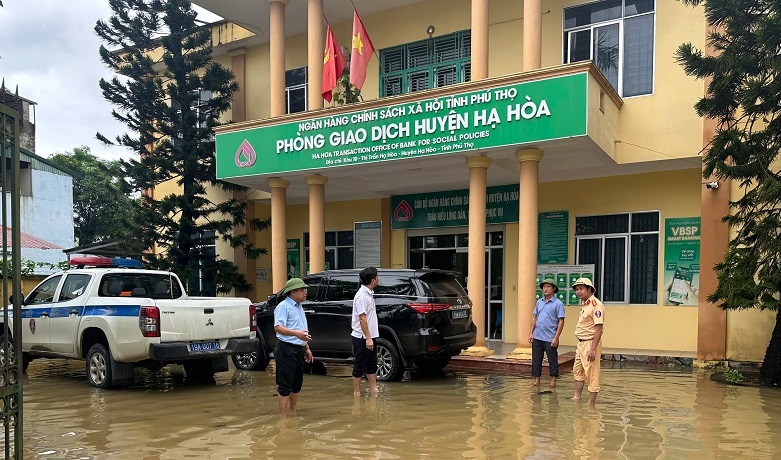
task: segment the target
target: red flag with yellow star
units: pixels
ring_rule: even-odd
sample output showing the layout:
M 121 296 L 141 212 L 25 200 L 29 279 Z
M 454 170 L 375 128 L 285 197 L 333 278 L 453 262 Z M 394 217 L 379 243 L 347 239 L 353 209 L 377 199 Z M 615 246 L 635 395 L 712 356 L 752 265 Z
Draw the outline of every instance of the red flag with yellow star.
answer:
M 352 46 L 350 66 L 350 83 L 360 89 L 364 83 L 366 78 L 366 70 L 370 59 L 374 52 L 374 47 L 370 39 L 356 10 L 354 8 L 354 13 L 352 37 Z
M 322 81 L 322 97 L 330 103 L 332 99 L 332 90 L 336 87 L 338 78 L 341 76 L 346 64 L 346 60 L 340 48 L 337 43 L 329 24 L 327 31 L 327 37 L 325 46 L 323 63 L 324 67 Z

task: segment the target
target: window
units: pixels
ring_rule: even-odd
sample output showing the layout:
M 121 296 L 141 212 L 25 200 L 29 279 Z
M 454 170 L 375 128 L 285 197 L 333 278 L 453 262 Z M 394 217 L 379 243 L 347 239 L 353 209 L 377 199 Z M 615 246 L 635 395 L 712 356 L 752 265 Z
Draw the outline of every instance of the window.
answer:
M 347 275 L 332 277 L 329 281 L 325 301 L 334 301 L 353 300 L 360 286 L 359 276 L 356 274 L 347 276 Z
M 195 90 L 191 93 L 193 97 L 190 108 L 195 119 L 194 126 L 204 129 L 209 127 L 208 123 L 211 113 L 210 102 L 212 98 L 212 91 L 206 90 Z M 182 124 L 181 131 L 175 131 L 175 135 L 172 140 L 174 146 L 178 145 L 182 140 L 186 128 L 184 125 L 185 120 L 181 120 L 182 116 L 181 106 L 176 102 L 172 102 L 173 106 L 177 108 L 177 114 L 178 122 Z M 204 142 L 209 142 L 214 141 L 214 135 L 212 131 L 208 138 L 201 140 Z M 174 121 L 174 129 L 176 129 L 177 121 Z
M 32 292 L 29 295 L 26 300 L 26 304 L 34 304 L 49 303 L 53 302 L 55 293 L 62 276 L 58 275 L 45 281 Z
M 576 248 L 577 264 L 595 264 L 595 285 L 600 299 L 605 302 L 640 304 L 656 304 L 658 287 L 658 265 L 660 213 L 656 211 L 582 217 L 576 217 Z
M 307 111 L 307 94 L 308 90 L 307 79 L 307 67 L 305 66 L 285 71 L 285 90 L 286 112 L 288 114 Z
M 30 162 L 20 161 L 20 169 L 19 188 L 21 196 L 32 196 L 32 168 Z M 12 189 L 11 188 L 12 175 L 13 173 L 12 166 L 9 161 L 7 164 L 6 173 L 6 177 L 0 177 L 1 180 L 0 185 L 0 189 L 10 193 Z M 6 188 L 5 184 L 9 184 Z
M 595 2 L 564 9 L 564 63 L 571 63 L 588 60 L 593 60 L 622 97 L 626 97 L 653 93 L 654 19 L 654 0 L 602 0 Z
M 59 297 L 59 301 L 65 301 L 72 300 L 84 294 L 85 289 L 91 278 L 91 275 L 85 274 L 71 274 L 67 276 L 60 293 Z
M 144 273 L 126 273 L 114 272 L 104 275 L 100 280 L 100 284 L 98 288 L 98 295 L 102 297 L 146 297 L 154 299 L 163 299 L 178 298 L 182 296 L 182 293 L 178 283 L 171 277 L 164 274 Z
M 317 301 L 319 297 L 318 296 L 318 292 L 321 285 L 323 281 L 323 277 L 320 276 L 316 277 L 304 277 L 303 279 L 304 283 L 308 285 L 306 301 Z
M 379 285 L 375 287 L 374 292 L 375 296 L 385 295 L 400 296 L 412 296 L 416 295 L 416 291 L 409 275 L 403 275 L 381 274 L 379 277 Z
M 214 231 L 204 231 L 204 232 L 193 235 L 193 240 L 200 253 L 200 266 L 194 272 L 187 284 L 187 289 L 190 295 L 199 296 L 216 296 L 216 286 L 213 280 L 213 273 L 216 263 L 216 240 Z
M 354 268 L 354 256 L 353 233 L 352 229 L 347 231 L 330 231 L 325 233 L 325 255 L 326 269 L 350 269 Z M 310 262 L 309 247 L 309 234 L 307 231 L 304 235 L 305 262 Z
M 470 81 L 471 75 L 471 35 L 469 30 L 390 48 L 380 50 L 380 97 L 396 95 Z

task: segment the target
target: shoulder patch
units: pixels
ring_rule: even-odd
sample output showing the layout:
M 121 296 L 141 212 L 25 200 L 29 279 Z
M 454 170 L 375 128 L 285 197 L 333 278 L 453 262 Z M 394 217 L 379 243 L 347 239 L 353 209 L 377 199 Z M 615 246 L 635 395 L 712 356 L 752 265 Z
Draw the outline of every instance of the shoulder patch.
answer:
M 600 310 L 596 310 L 594 314 L 596 318 L 600 318 L 602 316 L 602 312 Z

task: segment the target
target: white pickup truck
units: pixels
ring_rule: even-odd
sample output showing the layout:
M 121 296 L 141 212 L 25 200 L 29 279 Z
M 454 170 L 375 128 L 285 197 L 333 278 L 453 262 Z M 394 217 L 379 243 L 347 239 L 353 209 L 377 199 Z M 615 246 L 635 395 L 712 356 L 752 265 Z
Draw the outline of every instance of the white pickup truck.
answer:
M 255 308 L 249 299 L 226 297 L 188 297 L 177 275 L 164 271 L 118 268 L 71 269 L 45 278 L 24 300 L 21 312 L 23 364 L 25 370 L 31 359 L 42 357 L 85 359 L 88 382 L 99 389 L 132 384 L 134 367 L 139 366 L 157 370 L 168 364 L 183 364 L 187 375 L 197 378 L 210 377 L 216 372 L 228 371 L 228 355 L 257 351 Z M 15 320 L 9 310 L 9 321 Z

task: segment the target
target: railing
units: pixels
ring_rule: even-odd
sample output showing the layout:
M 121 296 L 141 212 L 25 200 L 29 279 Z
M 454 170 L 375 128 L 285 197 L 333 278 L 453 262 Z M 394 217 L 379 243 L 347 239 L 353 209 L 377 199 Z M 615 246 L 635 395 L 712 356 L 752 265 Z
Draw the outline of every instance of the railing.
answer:
M 0 343 L 0 414 L 2 418 L 4 441 L 2 448 L 5 459 L 20 459 L 24 457 L 23 448 L 23 411 L 22 374 L 24 370 L 21 346 L 21 273 L 20 205 L 20 134 L 22 121 L 18 108 L 20 99 L 17 92 L 12 108 L 0 102 L 0 144 L 4 156 L 0 164 L 0 181 L 3 190 L 10 191 L 10 204 L 9 193 L 1 193 L 0 204 L 2 215 L 2 274 L 2 293 L 12 292 L 11 311 L 9 311 L 9 298 L 3 295 L 2 302 L 3 307 Z M 4 229 L 8 228 L 9 206 L 11 223 L 11 242 Z M 4 84 L 0 88 L 0 94 L 5 96 L 6 92 Z M 13 328 L 9 327 L 9 318 L 13 319 Z

